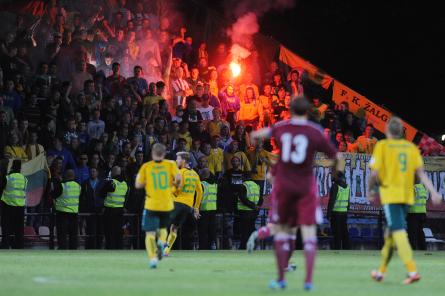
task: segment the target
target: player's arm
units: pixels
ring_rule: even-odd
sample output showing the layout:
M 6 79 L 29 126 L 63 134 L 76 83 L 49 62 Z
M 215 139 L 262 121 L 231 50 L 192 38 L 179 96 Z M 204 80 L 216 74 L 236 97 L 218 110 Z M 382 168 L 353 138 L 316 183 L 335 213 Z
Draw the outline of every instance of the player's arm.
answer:
M 264 128 L 256 131 L 252 131 L 250 135 L 252 144 L 253 143 L 255 143 L 257 139 L 267 139 L 271 138 L 272 134 L 272 129 L 270 128 Z
M 197 178 L 195 181 L 196 187 L 195 185 L 196 191 L 196 198 L 194 206 L 195 210 L 198 210 L 198 213 L 200 207 L 203 195 L 203 191 L 201 183 L 199 176 L 197 176 Z
M 200 215 L 199 210 L 203 195 L 203 190 L 199 176 L 198 177 L 195 182 L 196 186 L 195 185 L 196 191 L 196 195 L 194 207 L 194 215 L 195 219 L 199 219 L 200 217 Z
M 373 201 L 376 199 L 378 192 L 379 180 L 378 175 L 378 171 L 374 170 L 371 170 L 370 175 L 368 182 L 368 200 L 372 202 Z
M 433 204 L 437 205 L 441 203 L 442 202 L 442 198 L 440 194 L 435 190 L 434 186 L 431 181 L 427 176 L 425 172 L 423 167 L 421 167 L 416 170 L 416 174 L 420 180 L 425 186 L 431 195 L 431 197 Z

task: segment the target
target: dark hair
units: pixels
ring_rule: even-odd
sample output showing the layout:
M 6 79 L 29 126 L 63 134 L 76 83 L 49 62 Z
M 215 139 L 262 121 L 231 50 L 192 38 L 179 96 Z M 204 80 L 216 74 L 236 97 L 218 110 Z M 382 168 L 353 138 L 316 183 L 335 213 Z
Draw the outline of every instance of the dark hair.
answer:
M 115 61 L 112 65 L 112 67 L 119 66 L 120 68 L 120 63 L 116 62 Z
M 290 102 L 290 108 L 291 112 L 295 115 L 306 115 L 310 109 L 311 107 L 311 105 L 308 99 L 304 96 L 299 96 L 295 98 Z
M 165 83 L 163 81 L 160 81 L 156 82 L 156 87 L 159 88 L 164 88 L 165 87 Z

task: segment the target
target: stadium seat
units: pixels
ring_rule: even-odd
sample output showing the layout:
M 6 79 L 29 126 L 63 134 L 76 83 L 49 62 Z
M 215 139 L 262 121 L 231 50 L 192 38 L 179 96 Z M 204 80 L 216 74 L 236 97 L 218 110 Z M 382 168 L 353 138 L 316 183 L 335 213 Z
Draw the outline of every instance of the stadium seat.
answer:
M 33 227 L 31 226 L 25 226 L 24 229 L 24 235 L 26 239 L 31 240 L 35 240 L 37 239 L 37 235 Z
M 49 240 L 49 238 L 50 232 L 48 227 L 46 226 L 40 226 L 38 230 L 38 234 L 39 234 L 41 239 L 44 240 Z
M 358 228 L 354 227 L 350 227 L 352 228 L 349 228 L 349 235 L 352 237 L 359 237 L 359 232 Z
M 438 249 L 438 245 L 444 244 L 445 242 L 445 241 L 440 239 L 436 239 L 433 234 L 431 229 L 429 228 L 423 228 L 423 231 L 425 236 L 425 240 L 427 244 L 427 248 L 430 250 L 436 250 Z

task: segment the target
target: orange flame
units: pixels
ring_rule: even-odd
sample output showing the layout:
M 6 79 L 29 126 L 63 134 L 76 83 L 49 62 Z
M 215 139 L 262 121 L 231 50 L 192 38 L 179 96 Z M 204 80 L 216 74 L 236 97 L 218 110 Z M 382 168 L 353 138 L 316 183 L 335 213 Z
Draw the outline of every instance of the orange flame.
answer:
M 233 60 L 230 64 L 230 67 L 232 74 L 233 77 L 237 77 L 239 76 L 241 72 L 241 68 L 240 64 L 239 64 L 234 61 Z

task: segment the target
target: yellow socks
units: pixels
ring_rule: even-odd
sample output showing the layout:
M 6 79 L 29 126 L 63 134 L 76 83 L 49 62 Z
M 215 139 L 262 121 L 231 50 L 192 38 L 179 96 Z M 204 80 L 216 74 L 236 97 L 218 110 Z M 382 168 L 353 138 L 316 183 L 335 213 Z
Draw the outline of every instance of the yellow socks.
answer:
M 415 262 L 414 262 L 413 258 L 413 254 L 408 238 L 406 231 L 402 230 L 404 231 L 396 231 L 392 233 L 393 238 L 396 246 L 397 246 L 399 256 L 405 265 L 409 273 L 413 273 L 417 271 Z
M 394 241 L 391 235 L 387 236 L 385 236 L 385 242 L 383 247 L 381 251 L 381 263 L 379 268 L 379 272 L 383 274 L 384 273 L 386 272 L 389 263 L 392 257 L 394 249 Z
M 178 234 L 170 230 L 170 232 L 167 239 L 167 246 L 165 250 L 165 254 L 169 254 L 172 247 L 176 239 L 177 235 Z
M 153 234 L 151 234 L 147 233 L 145 239 L 145 243 L 148 256 L 150 260 L 155 259 L 157 258 L 156 249 L 157 249 L 156 240 L 156 236 Z
M 163 228 L 159 230 L 159 238 L 158 238 L 159 240 L 162 244 L 163 245 L 166 243 L 167 239 L 167 234 L 168 236 L 167 229 L 165 228 Z

